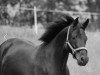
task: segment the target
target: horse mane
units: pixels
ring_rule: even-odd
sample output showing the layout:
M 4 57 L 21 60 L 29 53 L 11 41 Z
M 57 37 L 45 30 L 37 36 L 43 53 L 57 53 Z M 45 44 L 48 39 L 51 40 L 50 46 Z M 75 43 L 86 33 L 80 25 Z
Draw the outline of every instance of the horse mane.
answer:
M 74 20 L 71 16 L 65 15 L 63 15 L 63 17 L 56 20 L 56 21 L 49 23 L 49 26 L 47 27 L 45 32 L 42 36 L 42 37 L 39 38 L 41 39 L 38 39 L 44 42 L 44 43 L 48 43 L 52 41 L 57 34 L 63 29 L 71 24 Z

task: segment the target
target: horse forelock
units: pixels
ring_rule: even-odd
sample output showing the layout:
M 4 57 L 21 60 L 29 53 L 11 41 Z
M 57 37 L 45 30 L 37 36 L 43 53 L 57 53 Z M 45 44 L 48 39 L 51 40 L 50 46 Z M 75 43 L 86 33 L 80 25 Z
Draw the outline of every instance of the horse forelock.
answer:
M 45 32 L 39 40 L 43 41 L 44 43 L 48 43 L 52 41 L 54 38 L 54 36 L 55 38 L 57 34 L 63 29 L 68 26 L 70 26 L 70 25 L 74 20 L 72 17 L 65 15 L 63 17 L 51 23 L 50 22 L 48 27 L 47 27 Z

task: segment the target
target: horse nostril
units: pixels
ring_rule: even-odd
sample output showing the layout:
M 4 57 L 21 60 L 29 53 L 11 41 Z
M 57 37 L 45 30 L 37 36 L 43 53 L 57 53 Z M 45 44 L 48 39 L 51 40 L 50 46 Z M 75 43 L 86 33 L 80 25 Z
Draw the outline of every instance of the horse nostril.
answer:
M 81 60 L 84 61 L 84 57 L 81 57 Z

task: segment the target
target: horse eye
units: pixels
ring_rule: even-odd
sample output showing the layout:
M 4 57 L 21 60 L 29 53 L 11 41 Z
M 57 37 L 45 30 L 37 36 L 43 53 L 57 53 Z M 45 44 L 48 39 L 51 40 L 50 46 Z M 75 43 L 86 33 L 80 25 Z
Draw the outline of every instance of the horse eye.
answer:
M 87 39 L 86 38 L 84 42 L 86 43 Z
M 76 37 L 71 38 L 74 40 Z

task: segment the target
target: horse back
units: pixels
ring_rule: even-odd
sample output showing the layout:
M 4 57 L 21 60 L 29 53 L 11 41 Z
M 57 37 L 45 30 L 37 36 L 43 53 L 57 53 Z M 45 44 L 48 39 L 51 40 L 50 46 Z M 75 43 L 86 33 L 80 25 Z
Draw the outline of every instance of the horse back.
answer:
M 4 70 L 5 71 L 2 66 L 5 66 L 10 68 L 17 67 L 17 65 L 20 66 L 23 64 L 24 64 L 31 63 L 27 61 L 32 60 L 28 58 L 30 58 L 30 54 L 31 56 L 32 54 L 34 50 L 33 50 L 35 47 L 35 45 L 29 41 L 17 39 L 15 38 L 11 39 L 10 39 L 6 41 L 0 45 L 0 73 L 1 71 L 1 67 L 3 71 Z M 10 74 L 3 74 L 6 75 L 12 75 Z M 8 65 L 9 65 L 14 67 L 10 67 Z M 6 72 L 8 70 L 9 71 L 7 67 Z M 7 65 L 5 64 L 9 64 Z M 25 67 L 27 67 L 26 65 Z M 9 73 L 8 71 L 7 73 Z M 27 74 L 26 72 L 25 74 Z M 20 75 L 19 73 L 18 75 Z M 13 65 L 12 64 L 13 62 Z M 1 75 L 1 72 L 0 74 Z

